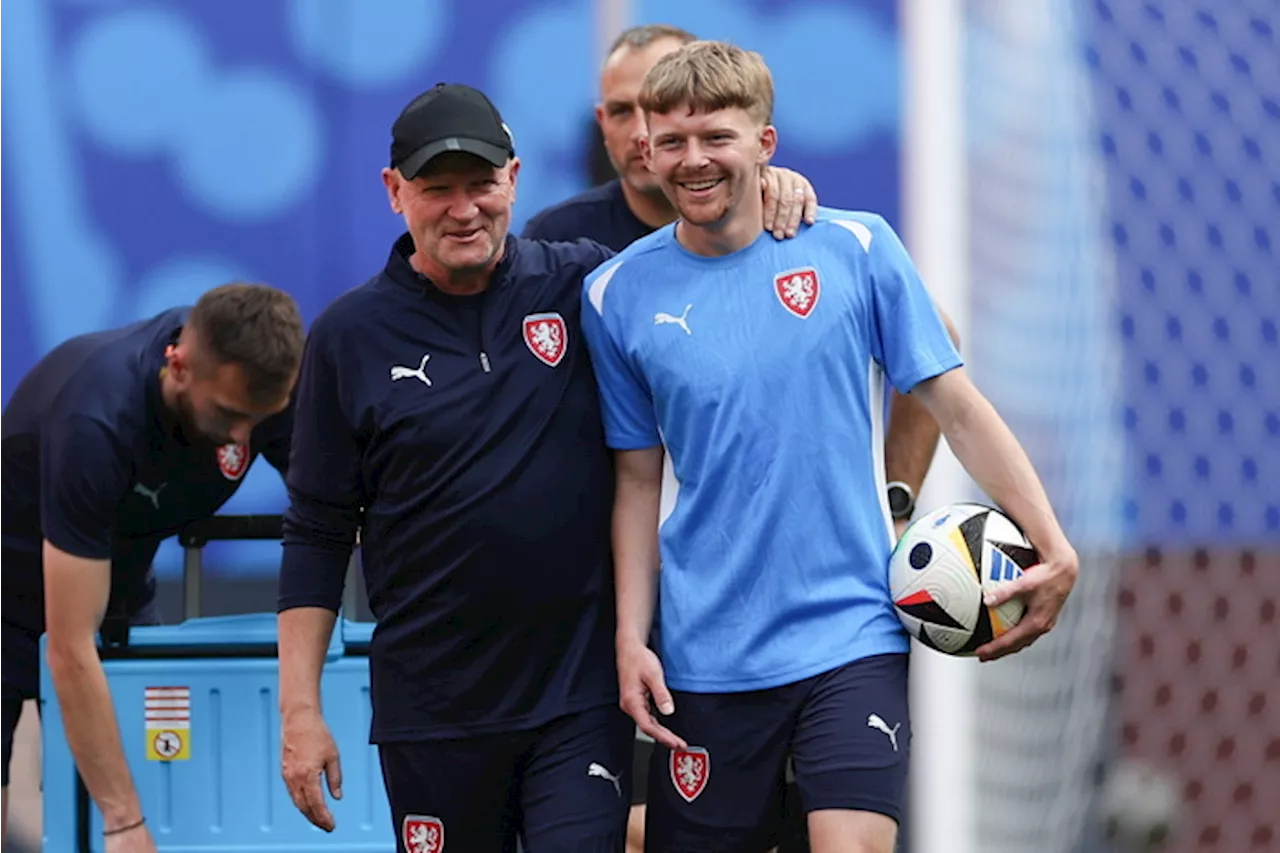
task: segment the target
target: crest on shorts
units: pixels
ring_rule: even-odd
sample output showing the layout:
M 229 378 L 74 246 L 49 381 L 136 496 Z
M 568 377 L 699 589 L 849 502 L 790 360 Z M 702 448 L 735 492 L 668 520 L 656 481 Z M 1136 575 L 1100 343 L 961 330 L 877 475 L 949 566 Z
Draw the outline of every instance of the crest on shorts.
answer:
M 568 348 L 566 325 L 561 315 L 554 312 L 527 315 L 524 319 L 522 326 L 524 339 L 532 354 L 550 367 L 555 367 L 561 362 Z
M 691 746 L 672 750 L 670 754 L 670 773 L 674 787 L 686 802 L 692 802 L 703 792 L 709 778 L 710 766 L 709 752 L 704 748 Z
M 216 455 L 220 471 L 225 478 L 232 481 L 237 481 L 243 476 L 248 467 L 250 455 L 248 446 L 236 443 L 228 443 L 217 448 Z
M 775 292 L 783 306 L 794 315 L 803 319 L 808 317 L 813 311 L 820 297 L 820 286 L 818 273 L 814 267 L 802 267 L 777 274 L 774 279 Z
M 402 822 L 402 842 L 407 853 L 444 853 L 444 828 L 442 820 L 436 817 L 406 814 Z

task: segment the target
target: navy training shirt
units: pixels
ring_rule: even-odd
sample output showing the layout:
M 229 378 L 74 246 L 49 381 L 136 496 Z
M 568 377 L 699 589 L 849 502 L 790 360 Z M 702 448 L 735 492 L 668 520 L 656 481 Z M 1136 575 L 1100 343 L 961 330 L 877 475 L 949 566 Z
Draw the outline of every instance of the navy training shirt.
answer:
M 656 231 L 632 213 L 623 192 L 620 179 L 614 179 L 545 209 L 529 220 L 523 233 L 524 238 L 553 241 L 569 241 L 585 238 L 600 243 L 616 252 L 621 252 L 634 242 Z M 674 500 L 673 477 L 668 459 L 664 472 L 664 513 Z M 660 647 L 661 613 L 655 605 L 650 632 L 650 645 L 656 652 Z
M 620 252 L 633 242 L 651 233 L 655 230 L 636 217 L 627 204 L 619 178 L 589 189 L 560 203 L 545 209 L 529 220 L 522 234 L 527 239 L 554 241 L 570 241 L 585 238 L 607 246 L 615 252 Z
M 2 477 L 4 681 L 32 694 L 38 688 L 38 638 L 44 629 L 42 541 L 46 539 L 62 551 L 87 559 L 111 559 L 112 577 L 108 613 L 129 616 L 152 604 L 155 586 L 151 563 L 160 541 L 190 522 L 216 512 L 238 488 L 251 463 L 260 453 L 281 472 L 286 467 L 293 412 L 289 409 L 257 425 L 248 448 L 187 439 L 162 401 L 159 376 L 168 344 L 175 342 L 191 308 L 182 306 L 122 328 L 74 337 L 50 351 L 23 379 L 3 412 Z
M 485 292 L 469 296 L 446 295 L 412 269 L 408 260 L 414 245 L 407 234 L 398 240 L 382 273 L 334 301 L 312 327 L 303 364 L 290 469 L 279 609 L 310 606 L 339 610 L 345 570 L 357 530 L 370 607 L 377 620 L 371 650 L 372 742 L 442 738 L 533 728 L 559 716 L 617 701 L 614 598 L 609 534 L 613 487 L 611 456 L 604 443 L 598 393 L 580 330 L 580 282 L 612 252 L 592 242 L 542 243 L 507 237 L 504 255 Z

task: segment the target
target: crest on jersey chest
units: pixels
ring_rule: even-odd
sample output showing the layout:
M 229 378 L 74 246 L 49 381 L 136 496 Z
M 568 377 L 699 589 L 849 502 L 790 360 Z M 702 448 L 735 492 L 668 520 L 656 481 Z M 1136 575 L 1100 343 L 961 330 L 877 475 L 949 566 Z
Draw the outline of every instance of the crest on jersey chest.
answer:
M 809 266 L 778 273 L 774 278 L 774 290 L 780 302 L 785 309 L 797 317 L 805 319 L 812 314 L 821 296 L 821 288 L 820 279 L 816 268 Z
M 524 340 L 531 353 L 546 365 L 556 367 L 563 359 L 568 349 L 567 328 L 563 317 L 556 311 L 526 315 L 522 323 L 522 332 Z
M 221 446 L 217 449 L 216 456 L 220 472 L 227 480 L 236 481 L 241 479 L 248 467 L 250 456 L 248 444 L 229 443 Z

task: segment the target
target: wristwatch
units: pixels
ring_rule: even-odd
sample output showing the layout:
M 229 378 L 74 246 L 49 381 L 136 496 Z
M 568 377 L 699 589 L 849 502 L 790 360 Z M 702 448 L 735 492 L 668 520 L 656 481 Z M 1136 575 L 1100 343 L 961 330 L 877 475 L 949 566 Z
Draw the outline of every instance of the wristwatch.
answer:
M 916 501 L 914 493 L 908 485 L 900 481 L 896 481 L 887 483 L 888 504 L 892 518 L 896 520 L 909 520 L 914 513 Z

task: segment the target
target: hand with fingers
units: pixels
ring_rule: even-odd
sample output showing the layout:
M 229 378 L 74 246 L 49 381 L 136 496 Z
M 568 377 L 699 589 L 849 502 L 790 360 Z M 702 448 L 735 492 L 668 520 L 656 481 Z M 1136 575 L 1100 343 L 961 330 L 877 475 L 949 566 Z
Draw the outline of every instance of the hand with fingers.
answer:
M 817 197 L 813 187 L 803 175 L 788 169 L 773 166 L 766 168 L 762 181 L 764 208 L 764 228 L 777 239 L 793 237 L 797 234 L 801 220 L 812 225 L 816 220 L 818 205 Z
M 1065 543 L 1051 552 L 1041 551 L 1042 561 L 1027 569 L 1020 578 L 1000 585 L 984 594 L 984 603 L 989 606 L 997 606 L 1016 597 L 1022 599 L 1026 606 L 1025 612 L 1018 624 L 998 638 L 978 648 L 975 653 L 981 662 L 995 660 L 1017 652 L 1029 646 L 1055 626 L 1061 611 L 1074 585 L 1078 572 L 1078 557 L 1070 546 Z
M 639 728 L 657 742 L 672 749 L 687 747 L 686 742 L 659 722 L 654 713 L 655 706 L 660 715 L 667 716 L 674 712 L 674 701 L 666 686 L 661 664 L 656 654 L 643 643 L 635 643 L 627 646 L 620 646 L 618 652 L 618 665 L 621 707 L 636 723 Z
M 312 824 L 329 833 L 335 828 L 335 821 L 327 805 L 320 779 L 325 779 L 330 794 L 336 799 L 342 798 L 342 778 L 338 750 L 326 723 L 319 712 L 310 710 L 289 715 L 283 720 L 282 743 L 282 775 L 294 804 Z

